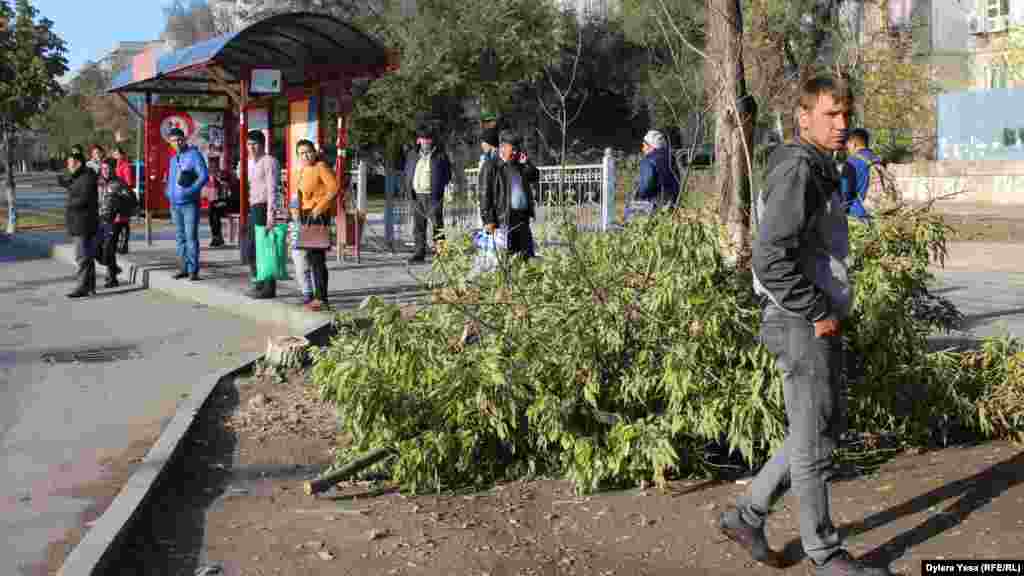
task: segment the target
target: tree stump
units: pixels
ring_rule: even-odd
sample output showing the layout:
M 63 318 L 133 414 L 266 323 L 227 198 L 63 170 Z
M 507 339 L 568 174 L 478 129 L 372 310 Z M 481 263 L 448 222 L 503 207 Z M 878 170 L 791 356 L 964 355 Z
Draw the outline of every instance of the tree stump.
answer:
M 269 338 L 265 359 L 266 365 L 284 370 L 300 368 L 305 358 L 310 342 L 304 337 L 286 336 L 284 337 Z

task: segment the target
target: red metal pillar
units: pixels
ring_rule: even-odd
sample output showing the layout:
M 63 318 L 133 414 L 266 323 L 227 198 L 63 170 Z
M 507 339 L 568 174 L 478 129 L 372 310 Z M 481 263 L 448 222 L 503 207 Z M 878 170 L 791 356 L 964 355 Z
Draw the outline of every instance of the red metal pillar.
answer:
M 152 246 L 153 242 L 152 233 L 152 215 L 151 200 L 154 194 L 154 189 L 157 184 L 156 177 L 151 175 L 158 173 L 154 164 L 156 155 L 152 153 L 151 131 L 152 115 L 152 95 L 148 91 L 145 95 L 145 125 L 143 130 L 144 148 L 143 154 L 144 172 L 140 177 L 146 179 L 143 184 L 144 188 L 143 204 L 145 209 L 145 238 L 147 246 Z
M 250 258 L 255 258 L 255 254 L 249 254 L 246 247 L 248 235 L 248 213 L 249 209 L 248 186 L 248 159 L 247 144 L 248 124 L 246 111 L 248 96 L 248 75 L 246 71 L 241 82 L 241 102 L 239 106 L 239 117 L 240 121 L 239 142 L 240 147 L 239 160 L 240 211 L 239 218 L 239 244 L 242 263 L 248 263 Z
M 338 107 L 336 149 L 336 176 L 339 188 L 336 198 L 336 244 L 338 252 L 337 257 L 338 261 L 342 261 L 344 246 L 344 241 L 347 236 L 347 228 L 346 197 L 348 190 L 348 159 L 347 155 L 348 135 L 348 124 L 346 120 L 350 110 L 349 91 L 346 83 L 338 86 L 337 94 Z M 355 244 L 353 251 L 355 257 L 359 259 L 358 224 L 358 217 L 356 217 L 355 232 L 354 236 Z

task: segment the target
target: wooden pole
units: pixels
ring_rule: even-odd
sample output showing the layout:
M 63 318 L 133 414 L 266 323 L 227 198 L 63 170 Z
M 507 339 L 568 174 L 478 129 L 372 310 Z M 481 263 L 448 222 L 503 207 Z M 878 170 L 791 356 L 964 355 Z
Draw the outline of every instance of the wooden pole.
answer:
M 247 114 L 248 86 L 247 71 L 241 81 L 241 101 L 239 107 L 240 128 L 239 139 L 240 152 L 239 157 L 239 184 L 240 188 L 239 239 L 240 258 L 243 263 L 248 263 L 250 258 L 255 258 L 255 254 L 248 254 L 247 239 L 249 202 L 248 193 L 248 163 L 247 140 L 248 127 Z
M 154 144 L 151 140 L 152 110 L 152 95 L 148 91 L 145 95 L 145 111 L 146 121 L 143 129 L 145 173 L 141 176 L 147 179 L 147 183 L 144 187 L 145 225 L 145 238 L 147 246 L 153 246 L 152 227 L 152 216 L 151 201 L 153 197 L 153 189 L 157 184 L 156 173 L 156 167 L 152 165 L 156 157 Z

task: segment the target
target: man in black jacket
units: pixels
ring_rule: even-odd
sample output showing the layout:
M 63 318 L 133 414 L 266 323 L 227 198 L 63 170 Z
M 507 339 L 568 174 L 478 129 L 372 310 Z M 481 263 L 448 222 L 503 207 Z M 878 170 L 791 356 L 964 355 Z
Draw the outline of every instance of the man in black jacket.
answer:
M 94 257 L 96 235 L 99 221 L 97 175 L 86 167 L 84 155 L 76 148 L 67 159 L 67 168 L 70 176 L 61 180 L 67 185 L 68 191 L 66 202 L 66 228 L 68 235 L 73 238 L 78 269 L 77 274 L 78 285 L 74 291 L 68 294 L 68 298 L 80 298 L 95 293 L 96 285 L 96 274 Z
M 403 176 L 405 188 L 410 196 L 414 225 L 414 237 L 416 244 L 416 251 L 408 262 L 413 263 L 424 262 L 426 255 L 426 235 L 428 216 L 433 224 L 433 239 L 436 244 L 444 239 L 443 203 L 445 190 L 451 178 L 451 169 L 448 155 L 435 143 L 433 130 L 427 126 L 421 126 L 417 131 L 417 148 L 409 153 L 406 160 L 405 172 Z
M 534 191 L 539 179 L 539 171 L 528 160 L 522 150 L 522 143 L 518 134 L 511 130 L 503 130 L 499 135 L 498 158 L 488 157 L 481 166 L 479 178 L 481 193 L 481 216 L 485 229 L 492 233 L 499 227 L 508 227 L 508 250 L 511 255 L 533 256 L 533 242 L 530 220 L 535 217 Z
M 841 433 L 841 355 L 840 322 L 849 312 L 853 296 L 845 264 L 849 250 L 847 222 L 833 153 L 844 147 L 853 95 L 844 81 L 820 76 L 803 83 L 797 113 L 800 135 L 795 143 L 778 147 L 769 158 L 765 185 L 755 209 L 757 229 L 753 246 L 754 289 L 763 302 L 761 342 L 774 356 L 783 375 L 784 397 L 789 429 L 784 443 L 761 470 L 742 497 L 721 515 L 720 526 L 725 535 L 747 549 L 756 560 L 767 561 L 771 555 L 764 533 L 765 520 L 772 506 L 790 484 L 797 497 L 802 545 L 817 576 L 886 576 L 889 570 L 862 565 L 841 548 L 841 537 L 831 521 L 827 482 L 833 471 L 832 453 Z

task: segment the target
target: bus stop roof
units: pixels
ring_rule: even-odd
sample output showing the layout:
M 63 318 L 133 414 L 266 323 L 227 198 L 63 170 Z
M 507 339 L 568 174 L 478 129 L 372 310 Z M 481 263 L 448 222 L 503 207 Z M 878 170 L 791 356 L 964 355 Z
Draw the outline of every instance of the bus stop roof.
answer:
M 227 86 L 236 85 L 250 70 L 264 68 L 280 70 L 283 87 L 301 86 L 309 82 L 380 76 L 392 63 L 390 53 L 372 38 L 351 25 L 327 15 L 303 12 L 276 15 L 257 22 L 237 32 L 227 34 L 175 51 L 148 50 L 134 57 L 131 66 L 123 71 L 114 79 L 108 92 L 205 94 L 225 92 Z

